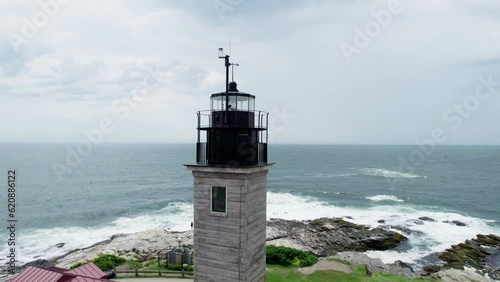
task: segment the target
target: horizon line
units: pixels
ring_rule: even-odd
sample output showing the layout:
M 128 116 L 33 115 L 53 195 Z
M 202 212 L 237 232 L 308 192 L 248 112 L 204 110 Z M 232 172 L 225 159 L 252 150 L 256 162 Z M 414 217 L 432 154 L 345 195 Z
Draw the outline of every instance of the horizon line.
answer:
M 418 146 L 417 144 L 403 143 L 335 143 L 293 142 L 280 142 L 276 143 L 267 143 L 273 145 L 324 145 L 347 146 Z M 111 142 L 103 142 L 94 146 L 115 144 L 132 145 L 193 145 L 197 142 L 130 142 L 124 141 L 126 142 L 109 141 Z M 0 144 L 74 144 L 80 141 L 33 141 L 9 142 L 0 141 Z M 481 144 L 456 143 L 452 144 L 436 144 L 433 146 L 500 146 L 500 144 Z

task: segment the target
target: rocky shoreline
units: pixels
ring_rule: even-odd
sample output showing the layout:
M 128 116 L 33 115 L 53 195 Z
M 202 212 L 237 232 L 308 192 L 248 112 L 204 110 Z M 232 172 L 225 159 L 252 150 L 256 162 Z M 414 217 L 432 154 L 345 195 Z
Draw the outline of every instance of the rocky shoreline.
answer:
M 457 245 L 454 245 L 450 248 L 439 254 L 436 256 L 444 263 L 437 265 L 430 265 L 423 268 L 429 274 L 439 277 L 439 272 L 448 269 L 463 269 L 465 268 L 473 270 L 484 276 L 489 277 L 497 281 L 500 281 L 500 237 L 492 234 L 486 235 L 478 234 L 476 238 L 464 242 Z M 438 272 L 438 276 L 434 274 Z
M 493 281 L 500 278 L 500 237 L 493 235 L 480 235 L 476 238 L 454 246 L 442 253 L 433 255 L 438 263 L 424 268 L 427 273 L 415 273 L 411 267 L 400 261 L 390 264 L 384 264 L 381 260 L 368 257 L 364 252 L 370 250 L 388 250 L 404 244 L 408 239 L 403 235 L 407 230 L 396 232 L 383 228 L 372 228 L 352 223 L 340 218 L 320 218 L 310 221 L 299 221 L 279 219 L 272 219 L 267 222 L 266 239 L 268 245 L 288 246 L 309 252 L 321 257 L 332 257 L 349 261 L 354 264 L 366 264 L 368 273 L 380 272 L 394 274 L 409 278 L 428 276 L 445 281 Z M 88 247 L 72 250 L 64 255 L 46 260 L 38 260 L 22 266 L 19 270 L 29 265 L 42 266 L 53 265 L 64 268 L 68 268 L 75 263 L 93 260 L 103 254 L 114 254 L 130 260 L 135 260 L 143 262 L 157 258 L 158 252 L 172 246 L 182 245 L 191 247 L 193 243 L 193 231 L 175 232 L 159 229 L 124 235 L 120 234 Z
M 371 228 L 346 221 L 340 218 L 322 218 L 309 221 L 295 221 L 279 219 L 272 219 L 267 222 L 267 226 L 266 235 L 268 244 L 291 247 L 312 253 L 322 257 L 333 255 L 338 252 L 349 251 L 355 251 L 362 252 L 370 250 L 385 250 L 393 248 L 408 240 L 403 234 L 379 228 Z

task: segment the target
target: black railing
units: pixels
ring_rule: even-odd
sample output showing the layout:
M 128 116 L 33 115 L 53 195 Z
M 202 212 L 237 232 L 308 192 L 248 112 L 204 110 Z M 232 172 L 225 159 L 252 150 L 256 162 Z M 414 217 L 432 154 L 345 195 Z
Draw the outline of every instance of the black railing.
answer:
M 269 112 L 254 110 L 256 111 L 214 111 L 207 110 L 203 111 L 197 111 L 198 119 L 198 129 L 216 128 L 227 127 L 231 128 L 236 127 L 252 128 L 261 129 L 267 129 L 268 127 Z
M 206 165 L 229 166 L 233 167 L 242 166 L 251 166 L 264 163 L 267 163 L 267 158 L 268 127 L 269 113 L 262 111 L 198 111 L 197 116 L 198 120 L 197 137 L 196 160 L 197 164 Z
M 267 163 L 268 160 L 267 155 L 268 148 L 267 143 L 258 143 L 257 146 L 250 146 L 249 144 L 239 143 L 232 143 L 212 144 L 215 146 L 211 146 L 212 152 L 206 142 L 199 142 L 197 145 L 196 158 L 197 164 L 204 165 L 224 165 L 233 167 L 244 166 L 249 166 Z M 213 153 L 213 156 L 209 155 Z

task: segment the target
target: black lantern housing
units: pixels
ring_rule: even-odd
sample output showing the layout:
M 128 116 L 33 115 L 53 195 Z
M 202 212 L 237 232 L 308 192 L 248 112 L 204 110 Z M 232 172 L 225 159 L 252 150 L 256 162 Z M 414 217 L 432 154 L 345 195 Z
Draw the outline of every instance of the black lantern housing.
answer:
M 212 94 L 210 100 L 210 111 L 198 111 L 197 158 L 197 164 L 202 165 L 241 167 L 253 166 L 267 163 L 268 123 L 268 113 L 263 111 L 255 110 L 255 96 L 248 93 L 240 92 L 237 88 L 237 84 L 233 81 L 229 83 L 229 66 L 236 65 L 229 62 L 229 56 L 224 54 L 221 48 L 219 50 L 219 58 L 225 58 L 226 74 L 226 91 Z M 203 137 L 206 141 L 201 141 Z

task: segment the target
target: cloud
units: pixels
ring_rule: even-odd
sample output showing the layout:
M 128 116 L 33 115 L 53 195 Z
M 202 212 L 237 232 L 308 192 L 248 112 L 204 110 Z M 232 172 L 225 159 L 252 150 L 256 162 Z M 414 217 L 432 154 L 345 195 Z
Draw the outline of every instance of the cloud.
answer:
M 84 84 L 86 80 L 94 79 L 99 76 L 99 74 L 105 71 L 106 66 L 103 62 L 95 61 L 88 63 L 78 63 L 72 58 L 65 58 L 62 62 L 52 65 L 51 69 L 57 78 L 54 82 L 63 85 L 73 84 L 76 82 L 84 82 Z
M 11 77 L 16 76 L 21 74 L 29 72 L 29 64 L 34 60 L 47 54 L 50 54 L 54 52 L 53 47 L 49 44 L 34 44 L 28 48 L 20 48 L 18 52 L 16 52 L 9 41 L 5 39 L 0 38 L 0 75 Z
M 276 136 L 275 142 L 380 143 L 409 143 L 443 123 L 442 114 L 445 109 L 462 100 L 474 90 L 478 75 L 486 71 L 499 72 L 500 20 L 493 15 L 500 10 L 500 4 L 493 0 L 477 3 L 469 0 L 449 1 L 400 1 L 403 9 L 359 54 L 355 54 L 351 63 L 347 63 L 339 47 L 342 42 L 353 43 L 357 28 L 362 29 L 373 19 L 373 14 L 387 8 L 388 0 L 356 1 L 220 1 L 234 4 L 220 17 L 212 1 L 113 1 L 72 1 L 65 5 L 36 36 L 15 53 L 8 38 L 9 32 L 20 32 L 24 16 L 28 18 L 40 9 L 37 1 L 4 2 L 0 4 L 0 43 L 0 104 L 17 107 L 23 121 L 21 130 L 3 124 L 0 130 L 20 133 L 6 137 L 5 141 L 36 140 L 68 141 L 77 139 L 80 131 L 101 118 L 110 115 L 110 105 L 114 100 L 128 97 L 141 82 L 148 67 L 158 68 L 162 82 L 130 116 L 108 140 L 121 141 L 153 141 L 191 142 L 195 124 L 195 111 L 209 108 L 209 94 L 224 90 L 225 72 L 223 62 L 217 58 L 217 47 L 223 47 L 228 53 L 231 40 L 231 61 L 240 64 L 234 75 L 240 90 L 257 95 L 257 108 L 270 111 L 286 109 L 298 117 Z M 495 107 L 500 99 L 493 97 L 482 107 L 452 139 L 457 143 L 466 143 L 483 139 L 489 143 L 500 143 L 500 134 L 492 131 L 492 120 L 500 119 Z M 56 118 L 60 112 L 68 122 L 55 124 L 43 120 Z M 53 133 L 51 138 L 43 136 L 41 128 Z M 475 138 L 469 137 L 470 127 L 474 127 Z M 140 138 L 133 132 L 141 132 Z

